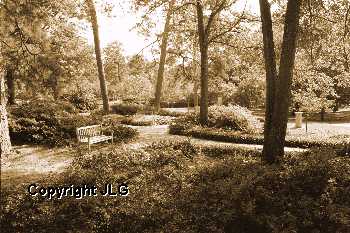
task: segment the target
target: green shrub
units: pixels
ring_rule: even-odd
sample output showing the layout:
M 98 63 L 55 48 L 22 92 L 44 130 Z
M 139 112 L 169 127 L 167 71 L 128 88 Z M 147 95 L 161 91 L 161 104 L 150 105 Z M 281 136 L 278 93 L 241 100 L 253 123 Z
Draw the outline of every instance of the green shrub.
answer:
M 66 94 L 63 97 L 64 99 L 68 101 L 76 107 L 77 109 L 85 111 L 88 110 L 92 110 L 97 109 L 98 105 L 98 102 L 96 96 L 90 91 L 84 91 L 80 90 L 72 93 Z
M 46 103 L 46 105 L 41 103 L 35 102 L 36 105 L 29 103 L 11 111 L 9 122 L 10 138 L 17 143 L 30 143 L 43 144 L 51 146 L 57 146 L 71 144 L 76 142 L 76 128 L 90 125 L 101 124 L 102 120 L 102 115 L 98 114 L 94 114 L 89 116 L 84 116 L 68 113 L 63 109 L 61 105 L 54 103 Z M 116 142 L 129 140 L 137 135 L 137 131 L 128 127 L 110 123 L 110 126 L 114 132 Z M 29 106 L 33 106 L 30 109 Z
M 261 133 L 262 127 L 261 123 L 258 120 L 248 109 L 238 106 L 234 106 L 213 106 L 209 107 L 208 120 L 208 127 L 219 129 L 225 129 L 234 130 L 247 133 L 254 134 Z M 178 118 L 170 125 L 170 134 L 184 134 L 180 132 L 183 132 L 189 130 L 195 126 L 200 125 L 199 120 L 199 113 L 190 113 Z
M 151 121 L 137 121 L 132 117 L 127 117 L 121 120 L 121 124 L 136 126 L 149 126 L 153 125 L 153 122 Z
M 10 109 L 10 114 L 18 118 L 36 118 L 46 120 L 49 118 L 56 116 L 64 116 L 69 114 L 73 114 L 78 113 L 76 109 L 71 103 L 64 101 L 37 100 L 31 100 L 15 107 Z
M 350 186 L 349 159 L 342 159 L 331 156 L 331 152 L 327 151 L 320 151 L 318 152 L 313 152 L 297 158 L 294 157 L 286 158 L 282 166 L 276 168 L 267 166 L 262 168 L 259 172 L 259 176 L 256 172 L 253 178 L 246 182 L 241 183 L 236 198 L 237 212 L 230 225 L 233 232 L 256 232 L 260 229 L 265 229 L 259 232 L 347 232 L 349 226 L 350 212 L 350 199 L 347 194 L 350 190 Z M 250 225 L 250 227 L 244 229 L 241 225 Z
M 252 113 L 246 108 L 236 105 L 222 106 L 218 106 L 214 105 L 214 106 L 209 107 L 208 118 L 209 119 L 208 126 L 211 127 L 227 129 L 242 131 L 248 133 L 256 133 L 261 132 L 262 127 L 260 123 L 256 117 L 252 115 Z
M 265 89 L 265 80 L 260 78 L 254 77 L 248 77 L 246 78 L 245 78 L 241 81 L 240 82 L 237 87 L 237 91 L 234 93 L 233 98 L 234 102 L 239 104 L 240 106 L 244 106 L 248 108 L 257 107 L 264 105 Z
M 187 113 L 184 112 L 180 112 L 172 111 L 164 109 L 160 109 L 160 110 L 157 114 L 161 116 L 165 116 L 178 117 L 186 115 Z
M 113 133 L 113 138 L 115 142 L 126 142 L 131 140 L 138 136 L 138 131 L 129 127 L 118 124 L 109 124 L 104 126 L 104 131 L 110 134 L 112 131 Z
M 169 126 L 169 132 L 170 134 L 179 135 L 183 135 L 187 134 L 187 131 L 196 126 L 200 124 L 199 121 L 198 114 L 194 113 L 189 113 L 187 114 L 179 117 L 174 120 L 173 121 Z
M 192 107 L 194 106 L 193 99 L 194 98 L 190 98 L 189 100 L 184 98 L 185 99 L 180 99 L 173 101 L 167 101 L 169 102 L 161 101 L 160 103 L 160 107 L 163 108 L 187 108 L 188 106 Z M 155 102 L 154 98 L 150 100 L 149 103 L 152 106 L 154 106 L 154 102 Z
M 95 119 L 88 117 L 75 115 L 71 115 L 62 117 L 54 117 L 45 119 L 44 120 L 40 114 L 38 117 L 28 118 L 19 118 L 11 117 L 9 121 L 9 126 L 10 136 L 12 140 L 17 143 L 26 143 L 43 144 L 51 146 L 58 146 L 70 144 L 75 142 L 76 134 L 76 128 L 89 125 L 97 124 L 101 121 L 99 119 Z
M 187 114 L 186 112 L 182 112 L 172 111 L 162 108 L 157 112 L 154 111 L 154 106 L 147 105 L 143 107 L 142 113 L 148 115 L 155 115 L 165 116 L 176 117 L 183 116 Z
M 187 132 L 188 137 L 189 136 L 193 136 L 192 137 L 205 139 L 217 141 L 228 142 L 236 143 L 253 144 L 262 144 L 263 142 L 263 135 L 252 134 L 248 134 L 238 131 L 227 130 L 221 129 L 216 129 L 208 128 L 196 127 L 191 129 Z
M 114 104 L 116 105 L 112 105 L 111 108 L 112 113 L 116 114 L 125 115 L 134 115 L 140 110 L 139 106 L 134 104 L 135 105 L 128 104 L 130 105 L 124 104 Z

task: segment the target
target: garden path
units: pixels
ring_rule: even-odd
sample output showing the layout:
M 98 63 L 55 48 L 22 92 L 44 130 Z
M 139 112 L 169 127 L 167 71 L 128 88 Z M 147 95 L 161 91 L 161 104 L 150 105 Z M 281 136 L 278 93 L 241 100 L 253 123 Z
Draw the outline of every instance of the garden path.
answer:
M 168 132 L 169 125 L 160 125 L 158 126 L 129 126 L 139 131 L 140 135 L 137 141 L 134 142 L 130 145 L 138 146 L 136 145 L 142 146 L 154 142 L 165 140 L 188 139 L 188 137 L 186 136 L 170 135 Z M 262 145 L 242 144 L 233 143 L 225 142 L 221 142 L 209 140 L 204 139 L 190 138 L 191 143 L 200 146 L 207 146 L 211 145 L 221 147 L 228 147 L 245 148 L 254 150 L 259 149 L 257 150 L 262 150 Z M 293 152 L 302 152 L 307 150 L 299 148 L 294 148 L 286 147 L 284 151 Z
M 39 177 L 61 172 L 72 162 L 76 148 L 55 148 L 51 149 L 43 146 L 31 146 L 25 145 L 23 146 L 14 146 L 14 153 L 12 156 L 1 158 L 1 181 L 10 182 L 17 181 L 21 184 L 24 180 L 29 181 L 37 180 Z M 189 139 L 185 136 L 170 135 L 168 132 L 168 125 L 156 125 L 152 126 L 131 126 L 140 132 L 139 138 L 133 142 L 123 145 L 130 148 L 135 148 L 142 147 L 154 142 L 158 142 L 164 140 L 170 140 Z M 337 124 L 317 123 L 309 123 L 309 134 L 316 134 L 321 133 L 327 135 L 350 135 L 350 123 Z M 255 150 L 261 150 L 263 146 L 259 145 L 236 144 L 223 142 L 219 142 L 201 139 L 190 138 L 189 140 L 193 143 L 200 146 L 209 145 L 213 145 L 221 147 L 237 147 Z M 292 124 L 289 124 L 289 132 L 293 134 L 305 134 L 305 129 L 294 129 Z M 305 149 L 295 148 L 284 148 L 288 151 L 302 152 Z M 108 150 L 110 146 L 100 145 L 97 149 Z
M 72 162 L 74 153 L 72 148 L 48 148 L 43 146 L 27 145 L 20 146 L 13 146 L 13 154 L 7 157 L 1 157 L 1 183 L 10 184 L 19 183 L 23 183 L 23 181 L 32 181 L 40 179 L 43 176 L 47 176 L 54 173 L 60 173 Z

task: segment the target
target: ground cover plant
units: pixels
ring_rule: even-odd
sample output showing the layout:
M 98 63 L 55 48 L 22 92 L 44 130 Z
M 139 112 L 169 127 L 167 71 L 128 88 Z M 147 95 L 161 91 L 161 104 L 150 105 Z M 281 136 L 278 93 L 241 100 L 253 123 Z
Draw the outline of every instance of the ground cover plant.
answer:
M 61 174 L 39 182 L 43 186 L 47 184 L 54 186 L 66 184 L 93 184 L 102 185 L 107 182 L 126 183 L 130 192 L 127 197 L 104 197 L 84 198 L 80 200 L 69 198 L 48 201 L 41 197 L 31 197 L 24 194 L 28 184 L 21 184 L 15 189 L 5 185 L 1 189 L 2 197 L 1 204 L 4 208 L 1 214 L 1 226 L 9 232 L 45 232 L 49 229 L 53 232 L 240 232 L 347 232 L 350 216 L 350 159 L 347 155 L 338 157 L 332 150 L 320 150 L 308 152 L 302 154 L 290 153 L 277 165 L 267 165 L 261 162 L 260 152 L 244 149 L 193 146 L 188 140 L 178 142 L 163 142 L 136 149 L 124 149 L 116 147 L 110 151 L 97 151 L 89 156 L 78 153 L 72 165 Z
M 350 225 L 349 195 L 350 111 L 350 1 L 318 1 L 286 0 L 282 1 L 194 0 L 179 1 L 141 0 L 112 1 L 74 0 L 1 1 L 0 129 L 1 195 L 0 232 L 65 232 L 69 233 L 82 232 L 147 232 L 322 233 L 349 233 Z M 129 195 L 125 197 L 64 198 L 48 200 L 40 196 L 29 196 L 27 189 L 31 181 L 41 186 L 75 186 L 92 185 L 101 188 L 107 183 L 129 185 Z M 102 123 L 106 136 L 114 132 L 115 143 L 102 143 L 92 147 L 76 143 L 76 127 Z M 291 124 L 290 120 L 300 111 L 309 116 L 308 131 Z M 259 120 L 247 109 L 235 105 L 223 106 L 232 103 L 252 109 Z M 256 145 L 237 145 L 237 143 L 263 144 L 262 148 Z M 262 135 L 262 121 L 266 128 Z

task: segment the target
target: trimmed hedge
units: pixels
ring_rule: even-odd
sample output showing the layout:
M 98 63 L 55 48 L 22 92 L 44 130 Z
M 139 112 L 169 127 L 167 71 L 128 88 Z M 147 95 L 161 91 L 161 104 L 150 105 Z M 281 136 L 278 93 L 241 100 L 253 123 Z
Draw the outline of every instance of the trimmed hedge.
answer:
M 206 128 L 197 126 L 189 129 L 183 124 L 172 124 L 169 129 L 169 133 L 175 135 L 191 136 L 191 137 L 210 140 L 225 142 L 237 143 L 246 144 L 253 144 L 262 145 L 264 141 L 263 135 L 259 134 L 248 134 L 237 131 L 228 130 L 212 128 Z M 315 147 L 331 147 L 337 149 L 344 148 L 348 148 L 350 146 L 346 140 L 341 140 L 337 138 L 332 139 L 308 138 L 302 138 L 295 136 L 286 136 L 285 146 L 290 147 L 308 148 Z
M 114 104 L 116 105 L 112 105 L 111 108 L 112 113 L 116 114 L 125 115 L 135 115 L 139 110 L 140 112 L 140 107 L 138 105 L 134 104 Z

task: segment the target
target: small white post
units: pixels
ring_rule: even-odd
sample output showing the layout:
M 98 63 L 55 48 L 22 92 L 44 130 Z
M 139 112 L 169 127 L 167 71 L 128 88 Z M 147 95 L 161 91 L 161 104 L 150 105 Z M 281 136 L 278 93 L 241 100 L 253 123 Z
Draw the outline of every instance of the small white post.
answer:
M 222 105 L 223 99 L 222 101 L 222 96 L 218 96 L 218 100 L 217 105 L 220 106 Z
M 302 113 L 304 112 L 295 112 L 295 117 L 296 115 L 295 122 L 295 128 L 302 128 Z

